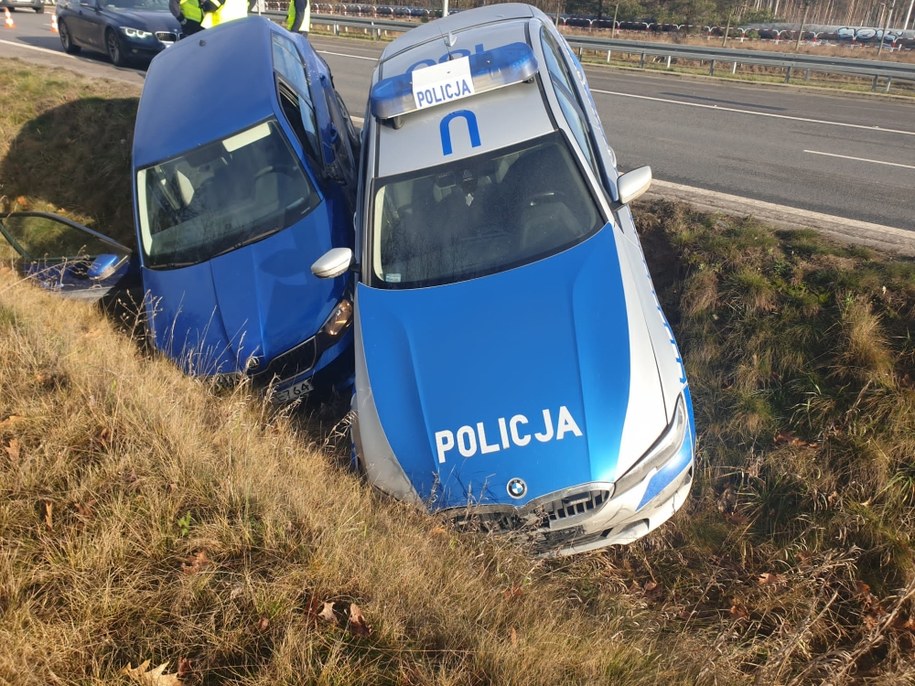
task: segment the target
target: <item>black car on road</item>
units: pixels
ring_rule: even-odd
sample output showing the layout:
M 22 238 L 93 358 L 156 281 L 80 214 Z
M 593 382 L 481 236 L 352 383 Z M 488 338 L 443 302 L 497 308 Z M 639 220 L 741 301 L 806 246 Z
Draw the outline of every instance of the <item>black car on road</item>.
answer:
M 57 0 L 57 11 L 59 36 L 64 50 L 70 54 L 78 53 L 82 48 L 106 54 L 114 65 L 122 66 L 131 62 L 148 61 L 160 52 L 177 41 L 180 36 L 180 25 L 169 11 L 168 0 Z

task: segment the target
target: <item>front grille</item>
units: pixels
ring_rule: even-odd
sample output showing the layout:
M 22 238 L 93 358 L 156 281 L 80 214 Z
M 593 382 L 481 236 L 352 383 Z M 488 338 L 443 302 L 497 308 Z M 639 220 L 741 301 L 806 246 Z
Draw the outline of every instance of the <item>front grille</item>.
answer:
M 163 43 L 170 44 L 177 42 L 178 38 L 177 34 L 173 32 L 161 31 L 156 31 L 155 34 L 156 38 Z
M 608 488 L 594 488 L 575 492 L 563 492 L 535 500 L 520 508 L 507 505 L 484 505 L 450 510 L 446 512 L 459 527 L 487 532 L 524 532 L 538 538 L 548 538 L 565 537 L 560 532 L 578 531 L 580 527 L 575 526 L 581 517 L 595 513 L 601 509 L 611 497 L 613 491 Z
M 276 379 L 285 380 L 309 370 L 313 367 L 316 361 L 316 337 L 313 337 L 275 358 L 263 369 L 257 368 L 251 369 L 249 373 L 253 380 L 258 383 L 269 384 Z
M 598 510 L 611 496 L 611 490 L 601 489 L 599 490 L 586 491 L 579 494 L 564 497 L 540 506 L 548 513 L 550 524 L 563 522 L 564 520 Z

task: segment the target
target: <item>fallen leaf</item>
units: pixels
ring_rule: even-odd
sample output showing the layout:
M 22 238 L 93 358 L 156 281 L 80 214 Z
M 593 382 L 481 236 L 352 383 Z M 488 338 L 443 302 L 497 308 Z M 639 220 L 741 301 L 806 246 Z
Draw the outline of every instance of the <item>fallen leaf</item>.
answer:
M 208 558 L 204 550 L 200 550 L 191 556 L 184 562 L 182 562 L 181 569 L 183 573 L 190 574 L 195 574 L 200 572 L 212 563 Z
M 785 580 L 783 576 L 776 573 L 771 573 L 767 572 L 760 575 L 757 581 L 759 586 L 770 586 L 783 584 Z
M 736 619 L 746 619 L 750 616 L 749 612 L 743 602 L 737 599 L 734 599 L 729 611 L 732 616 Z
M 72 506 L 80 518 L 85 519 L 91 519 L 93 515 L 93 508 L 97 501 L 93 500 L 86 503 L 78 502 L 74 502 Z
M 179 659 L 177 672 L 176 676 L 180 679 L 187 677 L 193 670 L 193 666 L 191 660 L 183 657 Z
M 269 627 L 269 619 L 265 617 L 261 617 L 258 622 L 257 629 L 261 632 L 265 632 Z
M 6 447 L 7 454 L 11 462 L 18 463 L 21 455 L 21 445 L 19 440 L 14 438 L 10 440 L 9 444 Z
M 643 584 L 643 589 L 646 593 L 650 593 L 658 588 L 658 584 L 655 582 L 650 580 Z
M 523 594 L 523 587 L 516 585 L 507 589 L 503 592 L 503 596 L 505 600 L 512 600 L 521 597 Z
M 337 619 L 334 610 L 334 602 L 324 602 L 323 607 L 321 611 L 318 615 L 318 617 L 327 621 L 337 623 Z
M 510 633 L 510 640 L 512 647 L 516 646 L 518 641 L 517 632 L 515 627 L 512 627 Z
M 24 421 L 25 417 L 20 416 L 16 415 L 10 415 L 4 419 L 0 423 L 0 430 L 11 429 L 15 427 L 18 424 Z
M 46 526 L 49 530 L 53 530 L 53 503 L 50 501 L 44 501 L 43 505 L 44 515 L 44 521 Z
M 146 660 L 136 668 L 132 668 L 130 663 L 124 668 L 123 672 L 135 682 L 144 686 L 182 686 L 182 683 L 176 674 L 165 674 L 164 671 L 169 662 L 164 663 L 153 669 L 149 669 L 150 660 Z
M 371 633 L 371 627 L 368 625 L 362 612 L 358 605 L 351 603 L 349 607 L 349 617 L 348 628 L 353 635 L 361 637 L 368 637 Z

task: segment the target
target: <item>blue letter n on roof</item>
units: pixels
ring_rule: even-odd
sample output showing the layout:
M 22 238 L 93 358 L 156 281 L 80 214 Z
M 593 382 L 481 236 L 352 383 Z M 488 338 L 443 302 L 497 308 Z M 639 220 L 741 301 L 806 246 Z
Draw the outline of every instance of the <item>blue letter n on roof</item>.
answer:
M 447 156 L 453 153 L 450 125 L 453 120 L 459 117 L 466 121 L 470 139 L 471 147 L 479 147 L 481 143 L 477 121 L 475 115 L 470 110 L 458 110 L 443 118 L 440 124 L 440 134 L 441 138 L 443 155 Z

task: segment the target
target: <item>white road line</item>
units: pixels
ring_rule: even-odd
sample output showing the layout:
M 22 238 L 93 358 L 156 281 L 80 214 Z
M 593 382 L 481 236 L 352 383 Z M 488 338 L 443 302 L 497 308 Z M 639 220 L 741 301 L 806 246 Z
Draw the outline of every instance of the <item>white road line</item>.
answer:
M 0 44 L 8 45 L 13 47 L 33 50 L 59 56 L 62 56 L 73 59 L 77 59 L 73 56 L 65 53 L 59 50 L 54 50 L 12 41 L 0 40 Z
M 323 54 L 355 59 L 368 61 L 377 62 L 378 58 L 376 57 L 368 57 L 335 52 L 324 50 L 316 50 L 319 54 Z
M 910 165 L 885 161 L 857 157 L 831 153 L 811 150 L 804 150 L 803 152 L 811 154 L 831 157 L 870 163 L 904 168 L 909 169 L 915 169 L 915 165 Z
M 608 95 L 632 98 L 692 107 L 772 118 L 842 127 L 860 129 L 876 132 L 915 136 L 915 131 L 910 131 L 882 128 L 878 126 L 871 126 L 801 117 L 720 106 L 701 103 L 693 103 L 679 100 L 609 91 L 591 88 L 592 93 L 598 93 Z

